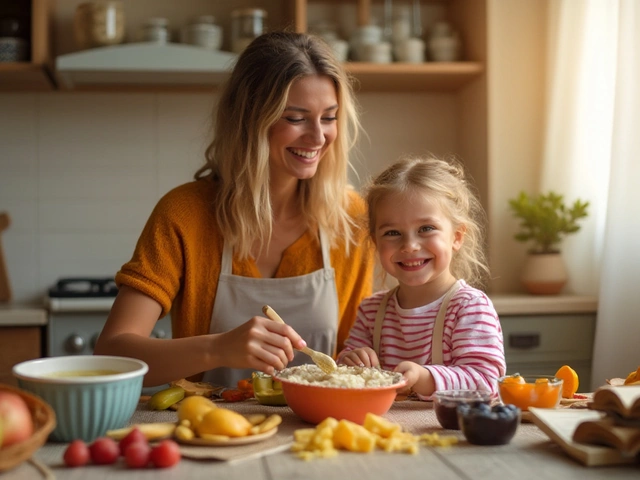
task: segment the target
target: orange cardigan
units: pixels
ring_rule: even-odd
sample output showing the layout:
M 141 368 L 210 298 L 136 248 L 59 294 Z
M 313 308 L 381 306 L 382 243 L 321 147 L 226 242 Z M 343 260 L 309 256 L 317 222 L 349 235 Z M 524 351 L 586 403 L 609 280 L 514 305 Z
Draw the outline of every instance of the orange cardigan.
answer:
M 208 333 L 217 289 L 223 245 L 223 238 L 215 220 L 210 204 L 215 186 L 211 180 L 198 180 L 180 186 L 167 193 L 156 205 L 137 243 L 132 259 L 123 266 L 116 276 L 118 286 L 127 285 L 151 297 L 162 306 L 162 317 L 171 311 L 173 339 Z M 371 294 L 374 259 L 373 248 L 365 238 L 366 232 L 360 232 L 357 244 L 351 247 L 349 257 L 345 254 L 343 242 L 330 250 L 331 264 L 334 269 L 339 305 L 339 322 L 337 352 L 341 351 L 355 318 L 360 301 Z M 275 278 L 304 275 L 322 268 L 322 256 L 319 242 L 311 232 L 307 232 L 286 250 L 276 273 Z M 248 277 L 261 277 L 253 259 L 241 261 L 234 257 L 232 264 L 233 274 Z M 349 214 L 356 218 L 364 213 L 365 207 L 361 198 L 355 191 L 350 193 L 351 203 Z

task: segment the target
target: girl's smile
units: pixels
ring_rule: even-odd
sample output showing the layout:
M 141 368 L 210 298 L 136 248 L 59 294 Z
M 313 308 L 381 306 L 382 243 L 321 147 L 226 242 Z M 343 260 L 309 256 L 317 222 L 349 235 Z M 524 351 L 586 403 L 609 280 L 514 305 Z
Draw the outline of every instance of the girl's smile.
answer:
M 427 259 L 424 259 L 420 260 L 409 261 L 397 262 L 400 266 L 406 270 L 415 270 L 419 269 L 425 265 L 429 260 Z

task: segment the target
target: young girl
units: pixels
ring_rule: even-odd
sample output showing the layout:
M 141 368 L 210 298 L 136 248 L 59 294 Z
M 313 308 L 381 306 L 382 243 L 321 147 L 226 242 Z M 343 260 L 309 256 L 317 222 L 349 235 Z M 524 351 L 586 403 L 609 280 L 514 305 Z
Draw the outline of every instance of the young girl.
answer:
M 484 211 L 470 189 L 462 168 L 458 165 L 434 158 L 406 158 L 389 167 L 374 180 L 367 191 L 369 234 L 376 247 L 381 266 L 398 281 L 398 286 L 386 292 L 378 292 L 363 300 L 358 308 L 357 319 L 337 360 L 343 364 L 376 367 L 401 372 L 407 380 L 406 390 L 411 389 L 421 397 L 428 397 L 438 390 L 461 389 L 482 389 L 497 393 L 496 381 L 506 370 L 502 332 L 498 316 L 489 298 L 473 285 L 480 285 L 488 273 L 482 241 Z

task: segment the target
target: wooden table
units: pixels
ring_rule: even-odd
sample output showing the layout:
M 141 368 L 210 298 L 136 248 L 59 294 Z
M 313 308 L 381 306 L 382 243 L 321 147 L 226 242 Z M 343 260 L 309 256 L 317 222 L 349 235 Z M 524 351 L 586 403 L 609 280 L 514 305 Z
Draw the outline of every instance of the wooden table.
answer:
M 510 445 L 481 447 L 468 444 L 460 432 L 441 429 L 430 404 L 426 402 L 405 401 L 395 403 L 385 417 L 402 425 L 414 434 L 437 432 L 442 435 L 455 435 L 461 440 L 457 445 L 450 447 L 421 447 L 418 454 L 388 453 L 378 450 L 368 454 L 341 452 L 335 458 L 304 461 L 292 454 L 286 445 L 281 445 L 279 452 L 242 460 L 231 461 L 182 459 L 177 466 L 164 470 L 150 468 L 141 470 L 126 469 L 122 461 L 110 466 L 89 466 L 73 469 L 64 467 L 61 460 L 67 444 L 48 443 L 35 454 L 35 459 L 49 468 L 57 479 L 91 479 L 112 478 L 125 480 L 202 479 L 247 480 L 296 479 L 324 480 L 333 479 L 435 479 L 439 480 L 500 479 L 536 480 L 545 479 L 640 479 L 640 464 L 610 467 L 586 467 L 569 457 L 536 426 L 529 423 L 522 423 Z M 239 404 L 223 405 L 242 413 L 263 412 L 278 412 L 285 418 L 278 434 L 309 426 L 297 418 L 288 407 L 264 407 L 250 401 Z M 24 463 L 19 467 L 0 476 L 2 480 L 30 480 L 45 477 L 30 463 Z M 148 421 L 171 421 L 175 419 L 175 412 L 150 412 L 141 404 L 132 418 L 132 423 Z

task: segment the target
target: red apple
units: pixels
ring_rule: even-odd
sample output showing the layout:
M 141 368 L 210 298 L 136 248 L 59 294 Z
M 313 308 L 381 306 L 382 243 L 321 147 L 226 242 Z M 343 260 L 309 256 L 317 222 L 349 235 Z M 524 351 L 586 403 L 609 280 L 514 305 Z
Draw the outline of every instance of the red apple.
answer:
M 25 401 L 16 393 L 5 391 L 0 391 L 0 422 L 2 425 L 2 429 L 3 434 L 0 440 L 0 447 L 5 447 L 28 439 L 33 433 L 34 426 L 30 411 Z

